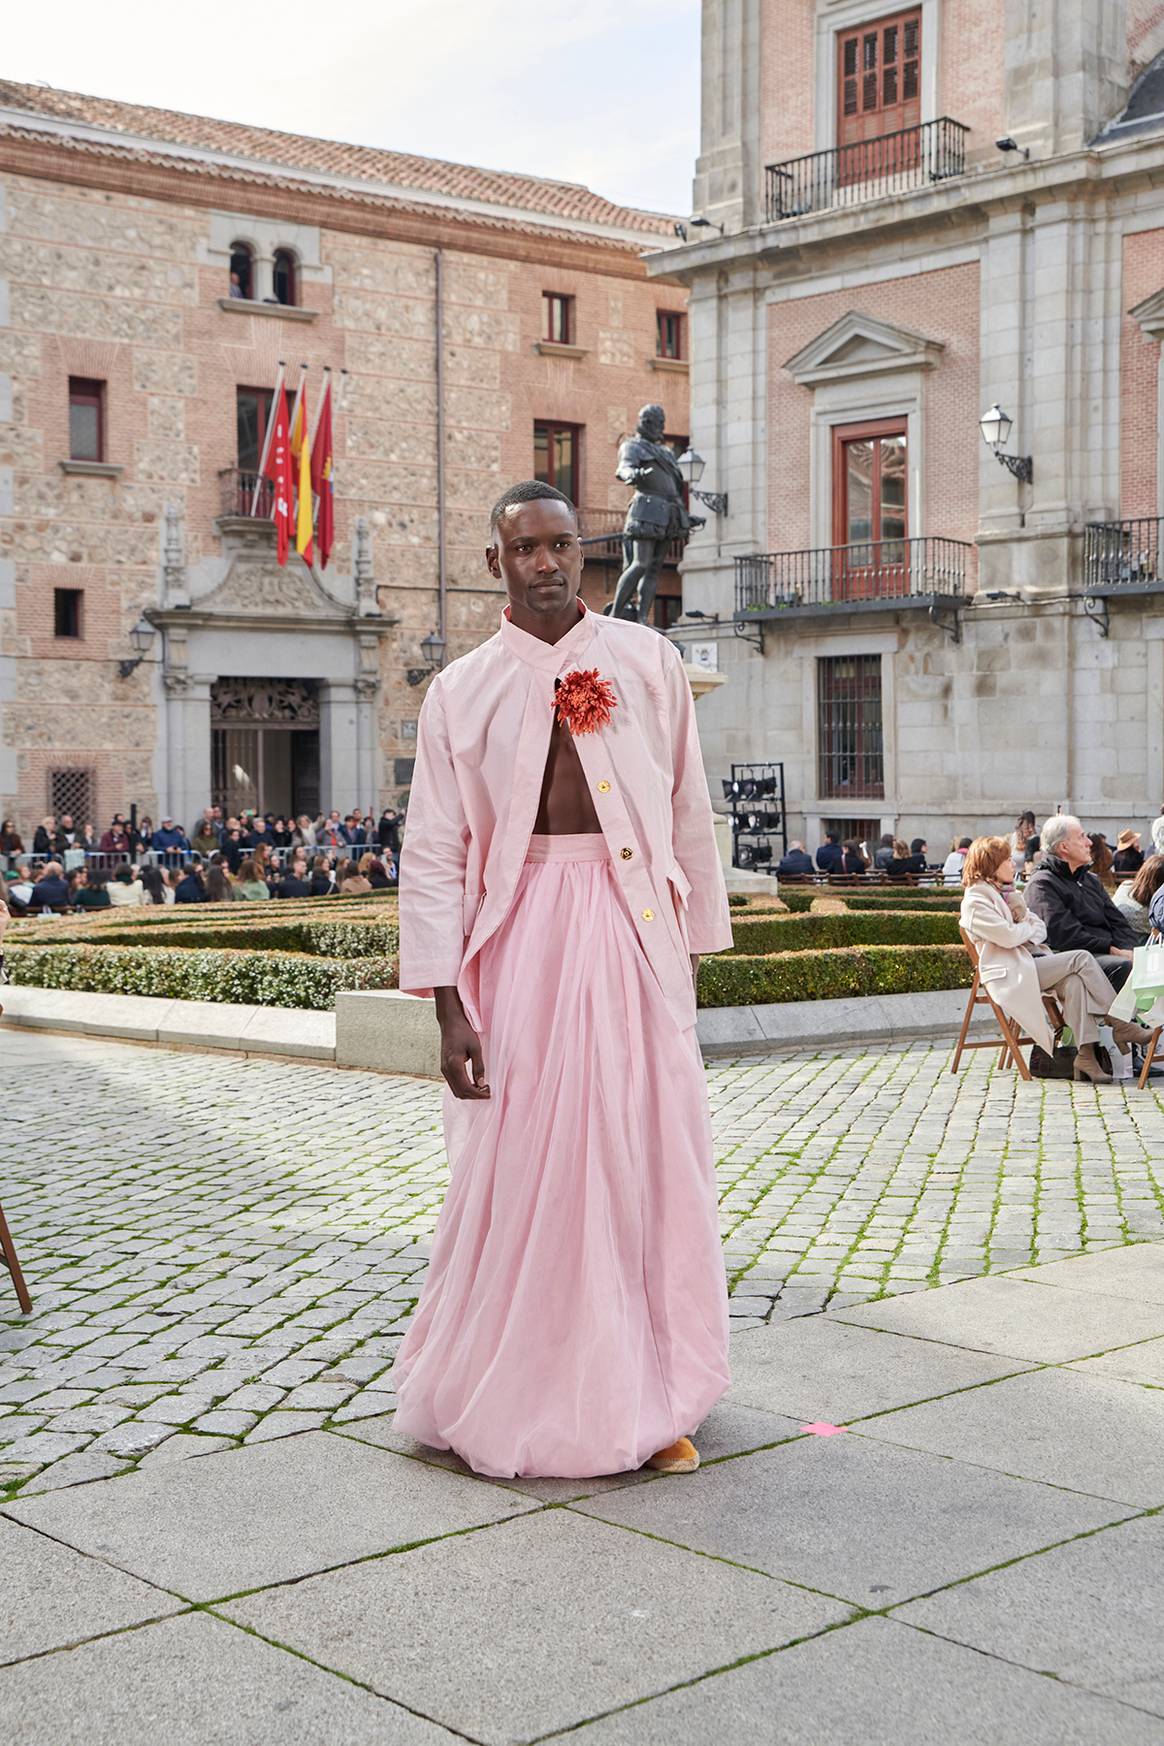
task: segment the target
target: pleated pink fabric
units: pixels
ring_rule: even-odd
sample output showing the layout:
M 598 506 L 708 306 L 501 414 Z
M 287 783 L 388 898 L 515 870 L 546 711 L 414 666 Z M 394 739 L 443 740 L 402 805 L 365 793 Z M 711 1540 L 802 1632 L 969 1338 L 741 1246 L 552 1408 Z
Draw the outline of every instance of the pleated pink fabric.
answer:
M 396 1360 L 397 1429 L 434 1448 L 451 1448 L 481 1475 L 585 1477 L 631 1470 L 682 1435 L 693 1433 L 729 1383 L 727 1304 L 705 1076 L 694 1028 L 679 1030 L 638 940 L 601 834 L 533 836 L 509 915 L 480 953 L 482 1038 L 490 1101 L 459 1100 L 444 1089 L 444 1131 L 452 1172 L 421 1300 Z

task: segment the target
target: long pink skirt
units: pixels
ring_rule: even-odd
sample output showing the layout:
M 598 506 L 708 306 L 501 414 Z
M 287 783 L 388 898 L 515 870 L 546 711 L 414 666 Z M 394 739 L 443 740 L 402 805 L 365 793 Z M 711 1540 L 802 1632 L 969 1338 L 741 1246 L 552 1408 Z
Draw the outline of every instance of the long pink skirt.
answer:
M 705 1076 L 694 1027 L 679 1029 L 641 947 L 601 834 L 533 836 L 508 918 L 481 950 L 480 976 L 483 1052 L 491 1100 L 459 1100 L 445 1087 L 443 1125 L 452 1174 L 421 1299 L 396 1361 L 397 1429 L 434 1448 L 451 1448 L 481 1475 L 586 1477 L 630 1470 L 698 1425 L 728 1385 L 726 1291 Z

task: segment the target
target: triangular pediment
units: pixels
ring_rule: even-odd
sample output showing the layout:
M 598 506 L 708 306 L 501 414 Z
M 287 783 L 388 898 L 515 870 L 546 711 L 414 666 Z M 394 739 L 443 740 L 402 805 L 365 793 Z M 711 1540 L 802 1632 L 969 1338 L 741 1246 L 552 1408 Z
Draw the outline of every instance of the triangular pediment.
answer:
M 1164 337 L 1164 289 L 1154 293 L 1132 308 L 1129 313 L 1137 322 L 1146 336 L 1157 340 Z
M 934 368 L 944 349 L 944 343 L 853 310 L 842 316 L 785 362 L 784 367 L 798 384 L 806 386 L 907 369 Z

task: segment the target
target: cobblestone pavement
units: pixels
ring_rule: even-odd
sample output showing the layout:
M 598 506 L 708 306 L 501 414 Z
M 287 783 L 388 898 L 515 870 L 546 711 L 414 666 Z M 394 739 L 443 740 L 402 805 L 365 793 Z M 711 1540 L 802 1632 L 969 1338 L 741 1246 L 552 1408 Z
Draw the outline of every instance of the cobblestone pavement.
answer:
M 437 1085 L 362 1073 L 5 1032 L 0 1037 L 4 1146 L 0 1192 L 36 1302 L 32 1318 L 22 1318 L 0 1276 L 0 1496 L 46 1489 L 392 1409 L 388 1369 L 416 1299 L 446 1180 Z M 725 1250 L 736 1325 L 837 1307 L 1138 1238 L 1164 1236 L 1164 1105 L 1152 1091 L 1018 1082 L 983 1051 L 954 1079 L 945 1047 L 709 1062 Z

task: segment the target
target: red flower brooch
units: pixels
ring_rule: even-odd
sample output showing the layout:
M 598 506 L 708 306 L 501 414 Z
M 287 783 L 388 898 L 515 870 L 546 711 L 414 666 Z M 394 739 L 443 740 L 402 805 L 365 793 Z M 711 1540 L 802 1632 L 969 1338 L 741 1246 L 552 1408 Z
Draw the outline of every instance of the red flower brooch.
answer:
M 609 722 L 612 709 L 618 705 L 611 683 L 600 678 L 597 669 L 586 670 L 573 670 L 555 681 L 555 706 L 557 721 L 567 726 L 573 736 L 595 732 Z

